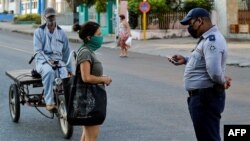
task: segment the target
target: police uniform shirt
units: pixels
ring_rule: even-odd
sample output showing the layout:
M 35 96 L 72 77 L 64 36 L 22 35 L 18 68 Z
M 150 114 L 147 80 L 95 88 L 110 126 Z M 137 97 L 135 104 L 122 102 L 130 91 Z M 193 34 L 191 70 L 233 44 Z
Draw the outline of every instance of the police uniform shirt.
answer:
M 227 53 L 227 45 L 225 39 L 218 29 L 216 25 L 211 28 L 201 36 L 202 40 L 198 43 L 196 47 L 192 53 L 190 57 L 186 57 L 186 65 L 184 73 L 184 82 L 186 90 L 192 90 L 196 89 L 212 87 L 215 84 L 224 84 L 225 80 L 224 76 L 225 72 Z

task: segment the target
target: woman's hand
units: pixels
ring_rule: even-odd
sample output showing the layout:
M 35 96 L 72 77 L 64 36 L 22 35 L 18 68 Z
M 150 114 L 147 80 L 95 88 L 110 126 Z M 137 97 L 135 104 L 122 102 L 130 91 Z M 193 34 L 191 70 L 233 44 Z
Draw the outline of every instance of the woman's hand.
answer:
M 112 78 L 108 76 L 103 76 L 104 78 L 104 84 L 106 84 L 106 86 L 109 86 L 112 81 Z

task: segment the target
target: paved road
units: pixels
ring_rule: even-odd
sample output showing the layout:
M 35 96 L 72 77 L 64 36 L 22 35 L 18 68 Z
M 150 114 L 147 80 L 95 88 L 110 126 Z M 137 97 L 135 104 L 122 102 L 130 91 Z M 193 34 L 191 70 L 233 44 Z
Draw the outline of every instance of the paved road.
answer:
M 107 118 L 101 129 L 99 139 L 101 141 L 150 141 L 154 140 L 161 141 L 190 141 L 195 140 L 194 132 L 188 112 L 186 102 L 187 95 L 182 86 L 182 77 L 184 66 L 176 67 L 169 63 L 166 58 L 154 55 L 148 55 L 137 53 L 130 53 L 129 58 L 122 58 L 118 57 L 118 49 L 102 48 L 97 53 L 98 57 L 102 60 L 104 67 L 104 73 L 113 77 L 113 83 L 107 88 L 108 94 L 108 109 Z M 8 109 L 8 88 L 12 81 L 4 74 L 6 70 L 29 68 L 34 66 L 26 64 L 32 54 L 32 37 L 25 35 L 6 32 L 0 35 L 0 46 L 1 50 L 0 55 L 0 78 L 2 82 L 0 86 L 0 126 L 0 141 L 15 141 L 19 140 L 28 141 L 61 141 L 62 137 L 56 120 L 47 119 L 42 116 L 34 109 L 25 105 L 21 110 L 21 118 L 18 124 L 11 122 Z M 250 75 L 249 68 L 242 68 L 229 66 L 227 74 L 233 77 L 233 85 L 231 89 L 227 91 L 227 99 L 226 108 L 223 117 L 221 131 L 224 124 L 249 124 L 250 118 L 249 108 L 250 108 L 249 88 L 250 84 Z M 81 128 L 77 127 L 71 140 L 78 141 L 81 134 Z M 81 45 L 77 44 L 71 44 L 74 50 Z
M 134 52 L 159 56 L 170 56 L 177 53 L 178 54 L 189 55 L 191 50 L 195 47 L 197 41 L 192 38 L 169 38 L 169 39 L 143 40 L 133 40 L 133 46 L 130 50 L 130 52 Z M 227 62 L 228 65 L 231 65 L 241 67 L 250 67 L 250 41 L 248 40 L 228 40 L 228 44 L 229 56 Z M 22 25 L 14 24 L 7 22 L 0 22 L 0 31 L 1 33 L 1 29 L 6 30 L 32 35 L 36 27 L 32 25 Z M 104 42 L 107 43 L 103 46 L 111 48 L 115 48 L 116 45 L 114 36 L 105 36 L 104 38 Z M 76 32 L 67 32 L 68 37 L 71 42 L 81 42 Z

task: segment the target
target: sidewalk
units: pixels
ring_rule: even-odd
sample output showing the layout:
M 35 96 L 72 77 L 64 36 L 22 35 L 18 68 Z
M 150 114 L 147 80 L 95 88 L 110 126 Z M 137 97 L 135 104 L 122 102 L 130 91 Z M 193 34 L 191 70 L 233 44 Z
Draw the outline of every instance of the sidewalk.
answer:
M 132 48 L 129 49 L 129 52 L 134 52 L 153 55 L 161 56 L 165 57 L 166 56 L 171 56 L 174 54 L 190 55 L 190 51 L 193 49 L 196 44 L 197 41 L 190 37 L 191 38 L 172 38 L 168 39 L 146 40 L 133 40 L 133 44 Z M 233 65 L 241 67 L 250 67 L 250 41 L 234 41 L 230 40 L 229 42 L 228 40 L 228 46 L 229 52 L 227 64 L 229 65 Z M 14 24 L 7 22 L 0 22 L 0 32 L 1 34 L 1 30 L 5 30 L 26 34 L 33 35 L 33 31 L 37 28 L 32 25 L 20 25 Z M 104 37 L 104 45 L 102 46 L 117 49 L 114 36 L 109 35 Z M 82 42 L 79 38 L 77 33 L 73 32 L 66 32 L 69 38 L 70 42 Z

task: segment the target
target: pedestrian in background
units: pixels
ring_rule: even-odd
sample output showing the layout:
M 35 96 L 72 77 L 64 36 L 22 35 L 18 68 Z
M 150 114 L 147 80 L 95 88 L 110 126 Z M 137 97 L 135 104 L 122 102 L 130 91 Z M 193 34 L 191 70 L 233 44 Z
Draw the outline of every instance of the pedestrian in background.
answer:
M 56 20 L 56 11 L 52 8 L 47 8 L 44 13 L 44 18 L 46 22 L 46 23 L 42 25 L 37 29 L 35 30 L 33 39 L 34 47 L 34 51 L 35 53 L 40 52 L 36 55 L 35 60 L 36 68 L 37 72 L 41 74 L 44 91 L 44 98 L 46 105 L 46 109 L 49 111 L 53 111 L 55 108 L 55 103 L 53 91 L 53 84 L 55 77 L 55 72 L 50 64 L 48 63 L 55 64 L 53 63 L 59 61 L 59 64 L 63 65 L 67 62 L 70 52 L 70 48 L 68 38 L 64 31 L 57 25 Z M 72 63 L 70 62 L 68 66 L 66 68 L 62 67 L 59 69 L 61 78 L 67 77 L 68 75 L 72 75 Z
M 119 36 L 118 43 L 121 48 L 120 58 L 121 57 L 127 57 L 128 55 L 128 48 L 130 48 L 130 46 L 125 43 L 127 39 L 131 36 L 132 36 L 131 33 L 131 29 L 129 24 L 126 20 L 124 15 L 120 14 L 122 15 L 119 15 L 120 19 L 119 34 Z
M 186 16 L 179 22 L 183 25 L 188 25 L 188 31 L 193 38 L 200 38 L 196 46 L 192 52 L 191 56 L 187 57 L 180 55 L 175 55 L 170 58 L 169 57 L 169 61 L 176 65 L 180 65 L 185 64 L 184 78 L 185 88 L 188 92 L 189 96 L 187 100 L 189 110 L 193 124 L 197 140 L 200 141 L 220 141 L 220 123 L 221 115 L 224 109 L 225 103 L 225 89 L 228 89 L 231 85 L 231 78 L 226 76 L 225 75 L 226 64 L 227 54 L 227 45 L 225 39 L 216 26 L 212 24 L 209 12 L 202 8 L 195 8 L 190 10 Z
M 112 81 L 111 77 L 107 76 L 103 76 L 103 69 L 102 64 L 97 58 L 95 51 L 99 49 L 102 45 L 103 41 L 103 37 L 101 35 L 100 25 L 94 22 L 88 22 L 82 25 L 76 24 L 72 27 L 74 31 L 79 31 L 79 36 L 83 41 L 83 45 L 79 48 L 85 48 L 80 50 L 79 50 L 77 58 L 77 65 L 80 65 L 80 71 L 81 77 L 83 81 L 84 82 L 92 84 L 104 84 L 109 85 Z M 100 125 L 94 125 L 92 126 L 85 126 L 84 125 L 82 134 L 81 141 L 97 141 Z M 105 85 L 102 85 L 103 89 L 105 89 Z

